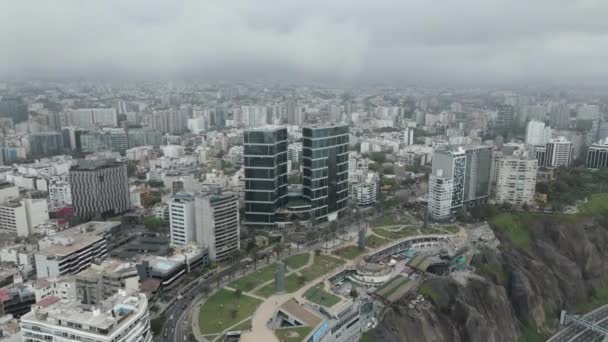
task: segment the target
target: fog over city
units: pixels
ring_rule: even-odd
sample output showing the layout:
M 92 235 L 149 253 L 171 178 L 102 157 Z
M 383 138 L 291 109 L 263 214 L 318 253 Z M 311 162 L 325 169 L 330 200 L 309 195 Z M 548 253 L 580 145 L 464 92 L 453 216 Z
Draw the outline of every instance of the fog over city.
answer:
M 349 83 L 379 82 L 384 83 L 503 84 L 597 84 L 608 72 L 605 60 L 608 53 L 608 2 L 599 0 L 464 0 L 460 1 L 396 0 L 274 1 L 266 0 L 202 1 L 190 0 L 177 2 L 152 0 L 130 1 L 52 1 L 35 3 L 3 0 L 1 4 L 0 41 L 2 48 L 0 77 L 118 77 L 198 77 L 214 79 L 254 79 L 322 81 Z

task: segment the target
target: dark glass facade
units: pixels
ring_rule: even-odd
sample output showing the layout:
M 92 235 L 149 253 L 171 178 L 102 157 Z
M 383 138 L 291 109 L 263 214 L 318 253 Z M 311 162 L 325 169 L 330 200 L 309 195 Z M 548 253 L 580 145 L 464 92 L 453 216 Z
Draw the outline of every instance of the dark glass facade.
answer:
M 345 124 L 335 125 L 307 127 L 303 128 L 303 196 L 311 201 L 314 218 L 324 218 L 329 214 L 340 211 L 346 207 L 348 196 L 348 160 L 349 126 Z
M 276 211 L 287 203 L 288 178 L 287 173 L 287 129 L 280 127 L 263 127 L 244 131 L 244 138 L 245 195 L 245 223 L 253 225 L 274 225 Z
M 594 169 L 607 168 L 608 166 L 608 145 L 601 145 L 591 145 L 587 153 L 586 166 L 588 168 Z

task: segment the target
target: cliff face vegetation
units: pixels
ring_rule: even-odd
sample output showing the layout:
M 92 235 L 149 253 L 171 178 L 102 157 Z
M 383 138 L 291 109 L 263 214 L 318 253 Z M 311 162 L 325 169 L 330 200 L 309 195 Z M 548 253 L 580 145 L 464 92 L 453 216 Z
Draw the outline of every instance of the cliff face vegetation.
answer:
M 456 275 L 441 277 L 432 277 L 425 281 L 420 290 L 431 300 L 432 305 L 420 315 L 408 315 L 406 302 L 388 309 L 383 320 L 373 334 L 378 341 L 542 341 L 557 330 L 559 313 L 563 309 L 573 312 L 587 312 L 593 307 L 608 303 L 608 216 L 608 196 L 598 194 L 582 207 L 580 213 L 571 215 L 553 215 L 522 213 L 503 213 L 493 218 L 490 223 L 501 244 L 498 250 L 482 247 L 471 263 L 477 270 L 476 275 Z

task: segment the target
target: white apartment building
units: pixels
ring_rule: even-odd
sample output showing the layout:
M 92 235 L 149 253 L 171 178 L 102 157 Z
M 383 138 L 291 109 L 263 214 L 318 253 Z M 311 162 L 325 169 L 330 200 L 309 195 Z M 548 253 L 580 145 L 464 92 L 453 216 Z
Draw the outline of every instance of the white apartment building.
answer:
M 138 292 L 127 292 L 121 290 L 115 295 L 95 306 L 84 306 L 76 301 L 62 300 L 55 296 L 48 297 L 32 306 L 32 311 L 21 317 L 20 327 L 22 342 L 40 342 L 44 341 L 57 342 L 87 341 L 92 342 L 152 342 L 147 296 Z
M 69 111 L 66 116 L 67 124 L 81 128 L 93 128 L 96 126 L 110 126 L 114 127 L 118 125 L 118 119 L 116 110 L 113 108 L 89 108 L 85 109 L 78 109 Z
M 552 137 L 553 131 L 551 127 L 545 126 L 545 122 L 531 120 L 526 127 L 526 136 L 525 143 L 534 146 L 540 145 L 544 145 L 549 142 Z
M 360 207 L 370 206 L 376 202 L 379 184 L 379 177 L 377 173 L 373 172 L 367 172 L 360 170 L 358 170 L 352 173 L 349 173 L 349 193 L 352 200 Z
M 302 163 L 302 144 L 301 142 L 297 142 L 288 145 L 287 156 L 288 154 L 288 160 L 290 160 L 295 163 Z
M 113 222 L 109 221 L 105 222 L 92 221 L 72 228 L 67 229 L 39 241 L 40 251 L 36 253 L 34 257 L 36 266 L 37 277 L 42 278 L 57 277 L 65 275 L 74 275 L 89 267 L 94 259 L 102 259 L 106 257 L 107 253 L 107 240 L 112 231 L 120 226 L 120 222 Z
M 128 160 L 140 161 L 144 161 L 149 159 L 153 157 L 153 153 L 154 147 L 152 146 L 137 146 L 139 147 L 134 147 L 126 150 L 126 154 L 125 155 Z
M 183 245 L 196 240 L 195 225 L 195 216 L 194 212 L 195 208 L 194 197 L 192 193 L 180 192 L 173 196 L 169 204 L 170 230 L 171 240 L 170 242 L 172 246 Z
M 208 248 L 209 254 L 210 261 L 222 261 L 232 257 L 234 252 L 240 250 L 240 235 L 239 212 L 238 194 L 230 192 L 204 193 L 196 196 L 196 241 L 200 245 Z
M 58 179 L 50 181 L 48 187 L 49 205 L 49 209 L 54 210 L 62 208 L 72 204 L 72 201 L 70 183 L 67 181 Z
M 27 217 L 26 209 L 22 202 L 18 200 L 14 200 L 8 201 L 0 205 L 0 232 L 11 233 L 16 233 L 20 237 L 25 237 L 29 236 L 31 232 L 29 228 Z
M 244 126 L 249 127 L 254 127 L 264 125 L 268 123 L 267 118 L 267 107 L 263 106 L 241 106 L 241 122 Z
M 361 155 L 357 153 L 350 152 L 349 155 L 349 175 L 357 170 L 368 171 L 369 167 L 370 159 Z
M 0 182 L 0 203 L 2 203 L 10 199 L 20 198 L 19 197 L 19 191 L 18 187 L 11 183 L 7 182 Z
M 414 129 L 409 127 L 402 131 L 401 134 L 401 142 L 406 145 L 414 145 Z
M 572 154 L 572 143 L 564 137 L 559 137 L 555 139 L 550 139 L 549 143 L 547 143 L 546 148 L 547 166 L 557 167 L 564 166 L 569 166 L 571 162 Z
M 428 212 L 431 217 L 436 220 L 444 220 L 450 217 L 452 205 L 452 198 L 454 186 L 454 177 L 445 177 L 442 169 L 437 169 L 435 173 L 430 175 L 429 179 Z
M 207 129 L 207 120 L 203 117 L 195 117 L 197 118 L 188 119 L 187 122 L 187 126 L 190 131 L 194 134 L 199 134 L 206 131 Z
M 518 206 L 525 204 L 530 205 L 534 203 L 536 180 L 538 168 L 537 159 L 528 159 L 526 154 L 516 154 L 512 156 L 505 156 L 496 160 L 496 172 L 497 173 L 495 202 L 500 203 L 507 203 Z

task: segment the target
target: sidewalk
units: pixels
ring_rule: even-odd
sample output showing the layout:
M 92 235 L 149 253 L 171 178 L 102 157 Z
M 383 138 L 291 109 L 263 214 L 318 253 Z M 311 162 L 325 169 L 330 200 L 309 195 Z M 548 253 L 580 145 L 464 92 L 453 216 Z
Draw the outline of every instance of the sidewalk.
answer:
M 265 300 L 254 313 L 252 321 L 252 330 L 246 333 L 241 336 L 241 341 L 246 342 L 257 342 L 261 341 L 268 342 L 279 342 L 273 330 L 268 327 L 267 322 L 269 322 L 276 311 L 281 305 L 290 299 L 294 298 L 301 303 L 304 299 L 302 297 L 307 290 L 322 281 L 324 281 L 331 272 L 327 273 L 309 282 L 294 293 L 278 295 L 274 295 Z M 344 267 L 351 266 L 356 260 L 350 260 L 344 265 L 339 267 Z M 332 257 L 336 257 L 335 255 L 331 255 Z M 343 245 L 339 247 L 344 247 Z

